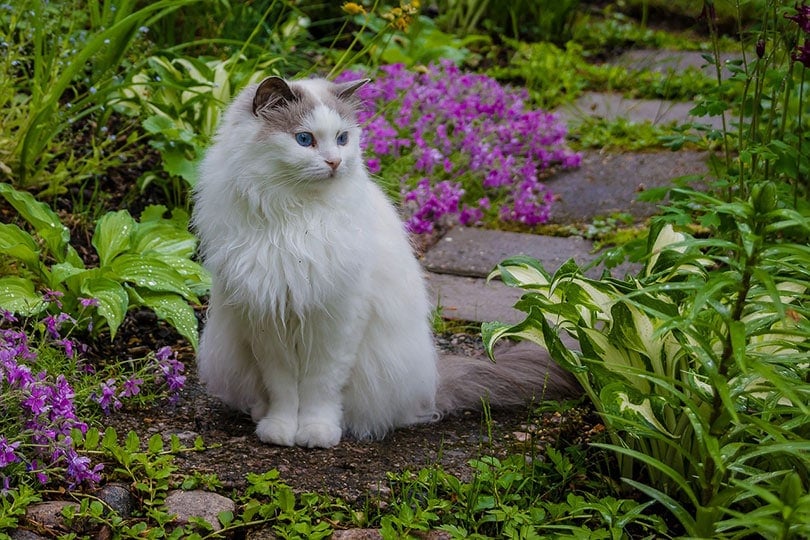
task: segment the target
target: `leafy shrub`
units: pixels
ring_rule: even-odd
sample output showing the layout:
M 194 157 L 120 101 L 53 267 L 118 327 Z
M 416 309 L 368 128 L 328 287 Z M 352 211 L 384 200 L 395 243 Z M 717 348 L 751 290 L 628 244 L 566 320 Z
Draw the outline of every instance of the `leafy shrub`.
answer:
M 382 67 L 376 79 L 357 93 L 367 106 L 360 119 L 366 125 L 363 143 L 370 172 L 393 184 L 388 191 L 401 198 L 409 215 L 408 226 L 416 233 L 428 232 L 444 220 L 457 220 L 464 224 L 500 220 L 527 225 L 542 223 L 548 220 L 552 197 L 541 180 L 557 168 L 577 167 L 581 157 L 565 146 L 565 127 L 554 115 L 526 107 L 525 93 L 500 85 L 489 77 L 462 72 L 449 62 L 427 67 L 425 74 L 409 71 L 401 64 Z M 343 72 L 338 81 L 360 76 L 355 72 Z
M 0 19 L 0 40 L 4 45 L 4 59 L 0 64 L 0 108 L 4 135 L 0 140 L 0 170 L 16 186 L 31 189 L 49 188 L 50 192 L 61 192 L 66 184 L 79 181 L 97 171 L 105 160 L 100 158 L 111 144 L 101 130 L 106 124 L 110 113 L 104 106 L 109 93 L 115 86 L 127 59 L 126 54 L 151 23 L 196 0 L 160 0 L 139 8 L 131 1 L 97 3 L 72 2 L 68 5 L 26 0 L 13 7 L 6 4 L 2 9 L 5 13 Z M 77 123 L 95 116 L 99 129 L 93 133 L 93 152 L 87 152 L 88 160 L 77 159 L 72 141 L 60 139 L 61 135 Z
M 210 278 L 202 266 L 192 260 L 197 240 L 187 229 L 188 215 L 180 210 L 174 210 L 170 218 L 164 218 L 165 206 L 151 206 L 144 211 L 139 222 L 133 219 L 126 210 L 107 213 L 98 220 L 92 240 L 98 260 L 98 267 L 87 267 L 70 242 L 70 232 L 50 209 L 26 192 L 17 191 L 7 184 L 0 184 L 0 193 L 35 230 L 36 237 L 14 224 L 0 224 L 0 253 L 16 262 L 3 272 L 9 275 L 0 278 L 0 308 L 27 315 L 39 313 L 50 306 L 36 288 L 59 292 L 65 310 L 74 317 L 82 308 L 82 298 L 92 299 L 98 321 L 106 323 L 113 338 L 128 309 L 138 306 L 148 307 L 171 324 L 196 347 L 198 337 L 196 316 L 189 302 L 198 303 L 197 295 L 208 291 Z
M 144 129 L 148 134 L 150 145 L 161 153 L 163 176 L 150 171 L 139 179 L 141 189 L 154 182 L 164 186 L 168 198 L 180 205 L 185 201 L 186 188 L 196 183 L 197 163 L 214 134 L 221 110 L 230 103 L 237 90 L 272 73 L 271 68 L 280 61 L 281 57 L 258 54 L 249 61 L 239 52 L 224 60 L 193 58 L 163 52 L 148 58 L 143 69 L 138 71 L 112 96 L 110 103 L 119 111 L 140 118 Z
M 555 360 L 574 374 L 615 435 L 611 448 L 621 457 L 623 479 L 671 509 L 689 536 L 710 537 L 747 526 L 735 519 L 742 512 L 760 508 L 761 530 L 767 536 L 810 530 L 807 478 L 799 478 L 795 498 L 774 506 L 774 500 L 785 487 L 796 482 L 793 471 L 809 469 L 807 438 L 810 429 L 807 348 L 810 336 L 810 276 L 800 262 L 810 256 L 808 247 L 767 238 L 789 223 L 810 232 L 810 220 L 775 206 L 766 211 L 756 200 L 727 204 L 692 192 L 688 194 L 737 224 L 738 244 L 724 238 L 694 239 L 665 225 L 650 236 L 647 268 L 641 276 L 632 280 L 588 279 L 572 261 L 562 266 L 552 277 L 531 258 L 515 258 L 504 261 L 493 274 L 508 284 L 528 290 L 516 306 L 528 315 L 520 325 L 486 324 L 482 330 L 488 348 L 504 336 L 529 339 L 546 348 Z M 578 341 L 579 350 L 569 350 L 559 338 L 561 332 Z M 795 518 L 777 525 L 785 511 Z

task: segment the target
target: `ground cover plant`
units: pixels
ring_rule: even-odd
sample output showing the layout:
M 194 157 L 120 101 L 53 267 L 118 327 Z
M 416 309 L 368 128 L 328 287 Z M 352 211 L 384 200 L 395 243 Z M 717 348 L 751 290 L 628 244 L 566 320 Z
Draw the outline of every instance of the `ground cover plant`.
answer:
M 228 537 L 261 527 L 290 538 L 328 537 L 336 528 L 375 527 L 388 539 L 440 529 L 454 537 L 620 537 L 689 535 L 699 537 L 800 537 L 808 535 L 808 288 L 807 129 L 805 69 L 808 63 L 809 8 L 772 1 L 741 38 L 747 56 L 720 82 L 701 74 L 644 75 L 594 62 L 627 45 L 705 49 L 712 59 L 728 44 L 714 24 L 712 1 L 686 12 L 708 22 L 711 40 L 703 43 L 648 29 L 622 14 L 595 11 L 573 2 L 532 2 L 532 12 L 494 2 L 441 2 L 438 18 L 418 2 L 351 2 L 325 7 L 315 2 L 198 0 L 203 9 L 183 10 L 192 0 L 165 0 L 140 8 L 133 2 L 83 2 L 61 9 L 55 3 L 28 1 L 3 5 L 0 88 L 0 253 L 0 534 L 26 525 L 25 508 L 45 499 L 70 499 L 61 530 L 39 531 L 68 538 L 108 531 L 119 538 Z M 503 262 L 497 273 L 506 283 L 526 288 L 527 321 L 517 327 L 487 325 L 487 342 L 510 335 L 535 339 L 580 378 L 591 406 L 602 415 L 588 440 L 540 440 L 539 433 L 524 433 L 509 456 L 497 458 L 484 446 L 465 480 L 434 467 L 388 475 L 385 495 L 359 506 L 322 493 L 297 492 L 272 468 L 249 475 L 246 490 L 234 494 L 213 475 L 180 474 L 181 456 L 206 450 L 207 441 L 180 442 L 176 436 L 148 438 L 105 427 L 118 411 L 174 401 L 187 375 L 176 351 L 161 345 L 148 352 L 104 347 L 133 317 L 151 309 L 191 347 L 196 338 L 195 301 L 206 293 L 207 279 L 193 259 L 194 240 L 187 231 L 187 192 L 195 180 L 194 165 L 212 135 L 218 112 L 240 87 L 265 75 L 298 73 L 314 65 L 324 72 L 367 69 L 376 81 L 363 89 L 368 165 L 402 207 L 414 233 L 429 233 L 452 222 L 524 229 L 543 222 L 553 210 L 553 195 L 542 186 L 549 173 L 578 164 L 566 126 L 546 110 L 586 89 L 627 91 L 637 95 L 700 100 L 696 114 L 723 114 L 730 99 L 736 103 L 724 129 L 668 132 L 670 146 L 718 144 L 723 150 L 724 171 L 709 194 L 677 188 L 646 239 L 614 252 L 647 262 L 647 271 L 630 281 L 589 279 L 571 263 L 552 273 L 523 258 Z M 201 519 L 178 527 L 163 505 L 170 488 L 203 488 L 232 496 L 238 510 L 219 515 L 220 532 Z M 579 128 L 580 147 L 600 147 L 626 137 L 651 147 L 661 134 L 626 124 Z M 95 498 L 94 487 L 116 481 L 128 486 L 137 502 L 134 513 L 123 516 Z M 581 354 L 559 346 L 560 330 L 580 340 Z M 108 193 L 110 177 L 125 177 L 127 198 Z M 137 212 L 109 206 L 119 200 L 137 200 Z M 538 404 L 545 409 L 571 415 L 567 404 Z M 612 224 L 593 223 L 594 234 Z M 532 25 L 515 25 L 527 13 Z
M 653 223 L 646 245 L 637 253 L 647 266 L 641 274 L 626 280 L 588 278 L 570 261 L 552 274 L 532 259 L 516 258 L 504 261 L 493 275 L 527 291 L 517 306 L 528 314 L 519 325 L 489 324 L 483 329 L 488 346 L 509 335 L 536 341 L 575 374 L 611 429 L 611 442 L 603 446 L 617 453 L 624 482 L 646 494 L 671 512 L 687 537 L 751 535 L 788 538 L 805 536 L 810 528 L 808 417 L 808 309 L 810 214 L 807 179 L 808 162 L 800 147 L 806 143 L 805 74 L 810 8 L 804 5 L 765 14 L 756 36 L 755 58 L 741 64 L 733 77 L 745 83 L 736 129 L 722 134 L 727 169 L 715 182 L 715 195 L 676 187 L 673 201 Z M 704 113 L 725 114 L 719 97 L 725 89 L 723 83 L 698 106 Z M 579 351 L 568 350 L 559 339 L 564 333 L 578 341 Z M 700 237 L 687 232 L 699 225 Z

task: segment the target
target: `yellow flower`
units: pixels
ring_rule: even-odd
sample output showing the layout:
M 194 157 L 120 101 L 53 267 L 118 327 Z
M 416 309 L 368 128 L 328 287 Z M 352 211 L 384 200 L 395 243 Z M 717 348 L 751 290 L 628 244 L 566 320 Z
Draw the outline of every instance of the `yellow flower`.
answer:
M 346 14 L 352 15 L 365 14 L 366 12 L 364 7 L 354 2 L 347 2 L 342 5 L 342 9 Z

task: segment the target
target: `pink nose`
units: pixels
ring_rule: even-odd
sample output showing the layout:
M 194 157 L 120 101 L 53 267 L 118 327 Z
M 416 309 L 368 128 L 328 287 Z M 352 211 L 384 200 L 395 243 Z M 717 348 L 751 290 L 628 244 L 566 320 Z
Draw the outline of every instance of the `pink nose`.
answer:
M 337 169 L 341 162 L 341 158 L 337 157 L 333 158 L 324 160 L 326 164 L 334 171 Z

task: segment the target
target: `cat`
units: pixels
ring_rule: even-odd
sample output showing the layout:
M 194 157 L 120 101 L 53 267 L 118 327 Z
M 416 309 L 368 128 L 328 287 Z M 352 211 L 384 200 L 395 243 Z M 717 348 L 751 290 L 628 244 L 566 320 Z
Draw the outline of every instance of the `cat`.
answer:
M 361 154 L 357 111 L 361 105 L 355 94 L 369 79 L 338 83 L 316 78 L 294 81 L 271 77 L 244 89 L 226 110 L 214 139 L 201 164 L 199 181 L 194 189 L 193 227 L 200 238 L 201 256 L 213 279 L 206 321 L 202 331 L 197 358 L 199 376 L 209 392 L 235 408 L 251 414 L 260 441 L 281 446 L 332 447 L 347 433 L 359 439 L 381 438 L 394 428 L 433 421 L 458 409 L 479 406 L 485 396 L 495 405 L 512 405 L 547 389 L 546 395 L 575 392 L 571 379 L 552 363 L 524 358 L 515 362 L 449 357 L 439 358 L 433 342 L 430 321 L 431 309 L 421 268 L 397 210 L 368 175 Z

